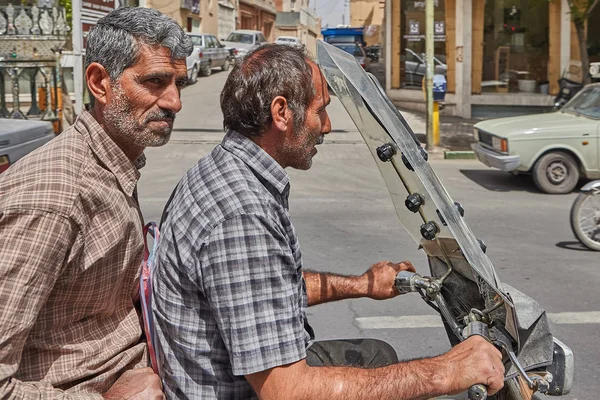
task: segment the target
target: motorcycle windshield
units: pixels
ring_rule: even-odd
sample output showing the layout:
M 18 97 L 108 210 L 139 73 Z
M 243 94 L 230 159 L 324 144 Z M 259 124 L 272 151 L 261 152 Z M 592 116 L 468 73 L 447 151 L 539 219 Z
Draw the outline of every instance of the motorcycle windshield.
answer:
M 534 300 L 507 286 L 502 285 L 490 260 L 484 252 L 484 248 L 467 225 L 463 216 L 464 210 L 455 204 L 428 163 L 426 155 L 410 126 L 389 99 L 374 76 L 365 72 L 352 56 L 324 42 L 317 42 L 317 61 L 331 90 L 339 99 L 352 119 L 372 154 L 387 186 L 398 216 L 401 222 L 417 243 L 427 253 L 432 276 L 445 279 L 442 293 L 456 321 L 461 321 L 472 306 L 480 310 L 501 306 L 489 314 L 491 319 L 498 321 L 514 340 L 520 363 L 526 369 L 552 363 L 552 337 L 544 311 Z M 419 195 L 416 206 L 414 194 Z M 451 342 L 457 343 L 448 332 Z
M 503 291 L 498 277 L 490 260 L 484 253 L 478 241 L 465 222 L 448 194 L 423 155 L 419 142 L 408 124 L 379 87 L 375 80 L 369 76 L 351 55 L 320 41 L 317 46 L 317 57 L 319 65 L 329 85 L 351 116 L 365 141 L 383 144 L 391 137 L 397 150 L 394 163 L 386 163 L 395 170 L 386 171 L 386 175 L 400 175 L 404 188 L 400 198 L 395 199 L 398 216 L 415 240 L 420 244 L 425 240 L 420 233 L 420 227 L 425 222 L 419 213 L 413 213 L 404 206 L 406 199 L 405 193 L 420 193 L 424 199 L 424 204 L 421 208 L 425 215 L 438 215 L 433 220 L 439 230 L 437 238 L 451 237 L 455 238 L 459 248 L 451 251 L 461 251 L 475 274 L 479 277 L 510 305 L 513 304 Z M 380 126 L 364 126 L 366 121 L 361 117 L 371 113 Z M 404 157 L 408 162 L 414 171 L 410 171 L 399 157 Z

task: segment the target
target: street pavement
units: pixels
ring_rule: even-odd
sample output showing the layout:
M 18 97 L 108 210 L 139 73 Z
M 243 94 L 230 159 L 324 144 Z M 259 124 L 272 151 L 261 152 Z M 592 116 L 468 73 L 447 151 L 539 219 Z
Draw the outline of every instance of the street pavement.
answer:
M 573 393 L 562 398 L 572 400 L 599 399 L 600 381 L 600 324 L 600 270 L 598 253 L 584 250 L 576 241 L 569 227 L 569 208 L 576 195 L 549 195 L 538 192 L 530 177 L 516 177 L 488 168 L 474 160 L 432 160 L 431 164 L 453 199 L 464 205 L 467 222 L 476 235 L 487 243 L 489 256 L 496 268 L 500 279 L 533 297 L 550 313 L 553 334 L 572 348 L 575 354 L 576 372 Z M 335 96 L 328 109 L 333 129 L 319 148 L 310 171 L 289 170 L 291 189 L 290 210 L 302 248 L 305 268 L 345 274 L 360 274 L 378 260 L 410 260 L 422 274 L 428 273 L 426 258 L 398 221 L 387 191 L 375 163 L 352 122 Z M 433 311 L 416 295 L 409 294 L 385 301 L 358 299 L 317 306 L 309 309 L 308 317 L 319 339 L 370 337 L 385 340 L 392 344 L 402 359 L 437 355 L 449 350 L 448 340 Z M 219 94 L 228 73 L 214 71 L 212 76 L 199 79 L 198 83 L 182 90 L 183 110 L 178 114 L 170 143 L 164 147 L 147 149 L 148 162 L 142 173 L 139 189 L 142 209 L 146 220 L 158 221 L 166 200 L 182 175 L 223 138 L 222 117 L 219 106 Z

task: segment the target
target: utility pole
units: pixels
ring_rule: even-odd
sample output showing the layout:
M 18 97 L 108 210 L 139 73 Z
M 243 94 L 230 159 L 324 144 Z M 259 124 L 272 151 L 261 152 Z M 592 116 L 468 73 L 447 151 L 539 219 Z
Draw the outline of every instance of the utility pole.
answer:
M 433 86 L 434 64 L 433 60 L 434 54 L 434 0 L 426 0 L 426 80 L 427 117 L 426 128 L 426 141 L 427 149 L 431 150 L 434 144 L 433 133 Z
M 72 1 L 72 22 L 73 28 L 72 32 L 73 54 L 75 62 L 74 65 L 73 74 L 75 97 L 75 114 L 79 115 L 83 108 L 83 83 L 84 79 L 83 74 L 83 41 L 81 15 L 81 1 L 77 0 Z

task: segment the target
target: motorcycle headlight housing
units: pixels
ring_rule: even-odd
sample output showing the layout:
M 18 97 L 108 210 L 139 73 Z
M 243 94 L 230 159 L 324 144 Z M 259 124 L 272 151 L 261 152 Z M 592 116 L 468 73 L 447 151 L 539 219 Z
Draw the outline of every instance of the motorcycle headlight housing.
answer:
M 503 153 L 508 153 L 508 142 L 506 138 L 501 138 L 494 136 L 492 138 L 492 144 L 493 148 Z

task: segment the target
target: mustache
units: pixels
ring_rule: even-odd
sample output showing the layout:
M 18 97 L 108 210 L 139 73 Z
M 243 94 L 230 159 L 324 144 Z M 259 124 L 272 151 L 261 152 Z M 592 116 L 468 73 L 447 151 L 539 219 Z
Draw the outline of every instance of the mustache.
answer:
M 145 122 L 158 121 L 170 120 L 174 120 L 176 115 L 173 111 L 161 109 L 160 110 L 152 112 L 145 118 Z

